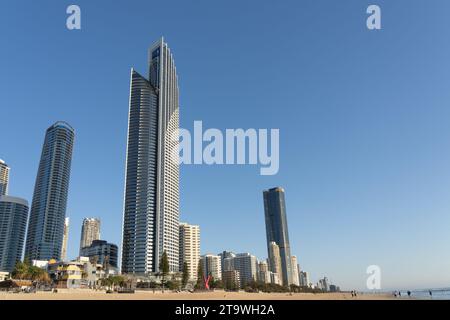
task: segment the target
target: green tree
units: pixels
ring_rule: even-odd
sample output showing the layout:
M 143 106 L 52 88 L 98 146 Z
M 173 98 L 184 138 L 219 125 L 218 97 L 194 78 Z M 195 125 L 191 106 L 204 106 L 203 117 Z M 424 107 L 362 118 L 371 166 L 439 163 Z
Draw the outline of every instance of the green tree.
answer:
M 203 283 L 204 275 L 203 267 L 200 259 L 199 261 L 197 271 L 197 282 L 195 287 L 198 289 L 200 289 L 204 287 Z
M 223 289 L 224 287 L 223 281 L 219 279 L 217 280 L 215 280 L 211 279 L 211 288 L 218 289 Z
M 28 278 L 29 274 L 29 266 L 27 262 L 19 262 L 21 261 L 17 262 L 13 271 L 12 272 L 12 278 L 21 280 L 26 279 Z
M 165 250 L 164 251 L 161 257 L 159 266 L 160 272 L 160 273 L 162 276 L 162 289 L 164 293 L 164 289 L 165 279 L 166 277 L 169 272 L 169 263 L 167 254 Z
M 187 285 L 189 278 L 189 270 L 187 262 L 184 262 L 183 267 L 182 284 L 183 288 L 184 287 Z

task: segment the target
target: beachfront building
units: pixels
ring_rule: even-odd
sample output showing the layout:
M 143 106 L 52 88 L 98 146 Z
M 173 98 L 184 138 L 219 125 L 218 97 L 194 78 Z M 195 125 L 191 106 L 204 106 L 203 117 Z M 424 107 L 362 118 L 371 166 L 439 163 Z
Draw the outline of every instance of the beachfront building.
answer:
M 240 276 L 239 271 L 235 270 L 225 270 L 227 271 L 222 271 L 222 280 L 224 287 L 225 288 L 229 290 L 238 290 L 240 287 Z
M 200 257 L 200 227 L 197 225 L 190 225 L 186 223 L 180 223 L 179 230 L 179 238 L 180 250 L 179 248 L 180 260 L 179 264 L 181 272 L 183 270 L 185 262 L 187 265 L 189 277 L 189 281 L 197 281 L 197 272 L 198 264 Z
M 8 272 L 12 272 L 17 262 L 21 261 L 22 257 L 22 253 L 25 235 L 28 216 L 28 202 L 25 200 L 20 198 L 4 195 L 0 195 L 0 271 Z
M 258 280 L 258 263 L 257 258 L 249 253 L 238 253 L 235 257 L 231 258 L 233 270 L 239 271 L 240 279 L 240 284 L 241 288 L 243 288 L 250 283 Z
M 300 285 L 302 287 L 308 287 L 312 286 L 310 284 L 309 276 L 308 272 L 304 271 L 300 271 L 299 275 Z
M 41 155 L 34 191 L 29 220 L 25 251 L 25 256 L 29 261 L 34 260 L 48 260 L 53 259 L 60 260 L 62 251 L 65 219 L 71 166 L 72 154 L 74 139 L 74 130 L 68 123 L 59 121 L 55 123 L 47 129 Z
M 222 278 L 221 256 L 211 254 L 207 254 L 202 256 L 201 255 L 200 262 L 202 266 L 203 272 L 203 273 L 205 277 L 211 276 L 216 280 L 221 280 Z
M 93 240 L 90 246 L 82 248 L 80 252 L 80 256 L 84 257 L 88 257 L 92 264 L 99 264 L 106 270 L 114 269 L 117 270 L 118 268 L 118 249 L 117 245 L 108 242 L 103 240 Z
M 258 281 L 264 283 L 271 283 L 270 271 L 269 270 L 267 261 L 262 261 L 258 263 Z
M 272 285 L 273 284 L 282 285 L 282 281 L 281 277 L 278 273 L 270 272 L 270 277 Z
M 53 259 L 48 262 L 47 270 L 51 278 L 55 283 L 57 288 L 66 288 L 70 289 L 83 288 L 93 288 L 100 285 L 100 280 L 111 275 L 116 275 L 118 271 L 112 270 L 104 270 L 102 265 L 100 264 L 91 263 L 88 257 L 78 257 L 77 259 L 69 262 L 57 261 Z
M 149 48 L 149 65 L 148 78 L 141 75 L 132 68 L 131 73 L 126 169 L 124 209 L 123 221 L 122 262 L 122 273 L 139 275 L 159 272 L 159 261 L 165 251 L 167 253 L 170 272 L 179 272 L 179 167 L 178 162 L 173 160 L 172 153 L 179 141 L 171 139 L 179 128 L 179 97 L 178 78 L 174 61 L 171 51 L 165 41 L 161 38 Z

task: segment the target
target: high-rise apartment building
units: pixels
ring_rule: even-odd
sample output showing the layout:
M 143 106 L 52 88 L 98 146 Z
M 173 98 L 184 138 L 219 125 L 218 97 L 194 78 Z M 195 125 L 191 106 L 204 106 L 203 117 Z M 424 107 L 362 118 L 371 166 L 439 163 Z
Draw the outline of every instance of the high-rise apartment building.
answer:
M 7 195 L 8 193 L 9 173 L 10 169 L 4 160 L 0 159 L 0 196 L 3 195 Z
M 309 287 L 310 285 L 310 281 L 308 272 L 304 271 L 300 271 L 299 277 L 300 279 L 300 286 L 305 287 Z
M 269 264 L 269 270 L 272 272 L 277 274 L 280 278 L 281 280 L 282 276 L 283 272 L 282 273 L 281 259 L 279 247 L 276 243 L 272 241 L 272 242 L 269 243 L 269 250 L 268 254 L 269 256 L 268 260 Z
M 122 238 L 122 273 L 145 274 L 159 271 L 159 261 L 164 251 L 167 253 L 170 271 L 179 272 L 179 165 L 177 159 L 173 159 L 172 152 L 179 141 L 172 138 L 179 128 L 179 99 L 178 78 L 172 54 L 166 42 L 161 38 L 149 49 L 149 75 L 148 79 L 131 69 L 131 75 L 126 170 L 125 193 Z
M 232 258 L 233 258 L 237 255 L 232 252 L 228 251 L 224 251 L 221 253 L 219 253 L 220 258 L 221 256 L 222 272 L 227 271 L 234 270 L 233 262 Z
M 270 243 L 275 242 L 279 247 L 281 259 L 282 277 L 283 285 L 288 286 L 293 283 L 292 275 L 290 247 L 289 240 L 287 218 L 286 214 L 285 193 L 283 189 L 278 187 L 263 191 L 265 216 L 266 232 L 268 252 L 270 251 Z
M 200 257 L 201 265 L 202 265 L 203 273 L 205 277 L 211 276 L 216 280 L 222 280 L 222 276 L 221 257 L 217 255 L 207 254 Z
M 256 257 L 248 253 L 239 253 L 233 258 L 233 262 L 234 270 L 240 271 L 239 272 L 241 285 L 242 289 L 246 285 L 254 281 L 258 281 L 258 261 Z
M 0 271 L 12 272 L 17 262 L 21 260 L 28 216 L 28 205 L 27 201 L 20 198 L 13 197 L 4 195 L 0 195 Z
M 300 285 L 299 281 L 299 277 L 298 266 L 297 257 L 293 255 L 292 257 L 291 255 L 291 259 L 292 277 L 292 284 L 298 286 Z
M 99 240 L 100 238 L 100 223 L 101 225 L 100 219 L 96 218 L 84 218 L 82 224 L 81 232 L 80 245 L 80 252 L 85 247 L 89 247 L 92 243 L 95 240 Z
M 66 217 L 65 220 L 64 227 L 63 242 L 61 256 L 61 260 L 64 261 L 66 260 L 67 256 L 67 248 L 69 232 L 69 223 L 70 221 L 68 217 Z
M 238 290 L 240 287 L 240 278 L 239 271 L 235 270 L 225 270 L 223 271 L 222 272 L 222 280 L 224 287 L 225 288 L 229 290 Z
M 74 130 L 68 123 L 59 121 L 47 129 L 40 160 L 34 191 L 30 214 L 25 251 L 25 256 L 29 261 L 34 260 L 48 260 L 53 259 L 60 260 L 62 250 L 65 218 L 69 184 L 72 155 L 74 139 Z
M 180 223 L 179 230 L 179 238 L 180 250 L 179 248 L 180 260 L 179 264 L 180 266 L 180 271 L 183 271 L 184 264 L 186 261 L 188 267 L 189 279 L 191 281 L 197 281 L 197 270 L 200 257 L 200 227 L 197 225 L 190 225 L 186 223 Z
M 270 283 L 271 281 L 270 270 L 269 272 L 268 264 L 266 261 L 262 261 L 258 263 L 258 281 L 264 283 Z

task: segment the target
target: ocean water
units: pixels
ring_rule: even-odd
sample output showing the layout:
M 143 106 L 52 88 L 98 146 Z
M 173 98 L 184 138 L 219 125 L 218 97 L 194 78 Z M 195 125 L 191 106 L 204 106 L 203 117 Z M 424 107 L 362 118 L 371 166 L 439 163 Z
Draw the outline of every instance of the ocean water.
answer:
M 450 288 L 444 288 L 440 289 L 430 289 L 414 290 L 410 290 L 411 292 L 411 298 L 431 300 L 429 299 L 438 300 L 450 300 Z M 408 298 L 407 291 L 408 290 L 402 290 L 401 293 L 401 298 Z M 432 293 L 432 295 L 429 294 L 430 290 Z

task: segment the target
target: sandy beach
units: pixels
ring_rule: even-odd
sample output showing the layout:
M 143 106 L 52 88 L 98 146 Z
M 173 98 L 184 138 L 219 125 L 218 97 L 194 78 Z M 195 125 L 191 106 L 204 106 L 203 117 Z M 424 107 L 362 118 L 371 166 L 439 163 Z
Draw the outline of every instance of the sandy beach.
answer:
M 395 298 L 389 294 L 359 294 L 358 297 L 352 297 L 350 293 L 325 293 L 321 294 L 303 293 L 257 293 L 235 292 L 227 292 L 221 291 L 192 293 L 186 292 L 177 293 L 168 291 L 164 292 L 141 291 L 137 291 L 133 294 L 121 294 L 115 293 L 111 294 L 107 294 L 103 291 L 97 291 L 86 289 L 59 289 L 57 293 L 48 292 L 26 293 L 14 293 L 0 292 L 0 301 L 3 300 L 386 300 Z

